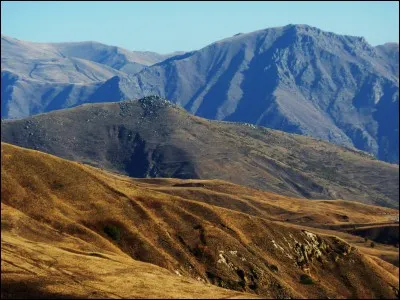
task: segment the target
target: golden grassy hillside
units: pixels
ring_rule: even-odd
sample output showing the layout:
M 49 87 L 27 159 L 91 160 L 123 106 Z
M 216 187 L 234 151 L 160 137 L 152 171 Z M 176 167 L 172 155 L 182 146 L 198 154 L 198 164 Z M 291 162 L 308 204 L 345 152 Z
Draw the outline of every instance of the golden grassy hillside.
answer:
M 42 230 L 50 236 L 47 241 L 41 241 L 24 238 L 9 232 L 3 233 L 2 242 L 2 282 L 1 298 L 59 298 L 63 297 L 74 298 L 139 298 L 143 297 L 156 298 L 219 298 L 252 298 L 257 296 L 219 288 L 209 284 L 205 284 L 186 277 L 181 277 L 157 266 L 132 259 L 125 255 L 102 250 L 101 248 L 91 246 L 71 237 L 67 239 L 58 232 L 43 226 L 5 205 L 3 218 L 22 218 L 28 224 Z M 56 246 L 49 242 L 52 238 L 65 240 L 64 247 L 59 244 Z
M 163 297 L 228 298 L 256 296 L 271 298 L 394 298 L 398 293 L 398 268 L 380 259 L 378 253 L 366 254 L 356 246 L 332 235 L 334 233 L 361 239 L 347 233 L 324 228 L 325 225 L 380 223 L 390 223 L 398 211 L 344 201 L 314 201 L 288 198 L 235 185 L 222 181 L 181 180 L 175 179 L 136 179 L 114 174 L 39 152 L 2 143 L 1 213 L 2 217 L 2 297 Z

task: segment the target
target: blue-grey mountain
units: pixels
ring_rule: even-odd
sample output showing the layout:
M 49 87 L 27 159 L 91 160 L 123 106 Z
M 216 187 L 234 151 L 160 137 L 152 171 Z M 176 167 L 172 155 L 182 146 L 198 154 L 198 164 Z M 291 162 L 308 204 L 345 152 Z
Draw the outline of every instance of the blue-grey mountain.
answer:
M 92 101 L 92 95 L 96 96 L 95 92 L 102 86 L 105 81 L 117 75 L 121 77 L 138 72 L 144 68 L 167 58 L 174 54 L 161 55 L 153 52 L 133 52 L 118 47 L 106 45 L 94 42 L 66 43 L 34 43 L 1 36 L 1 84 L 2 118 L 20 118 L 39 113 L 78 105 L 82 103 Z M 110 94 L 115 95 L 110 92 L 104 96 Z
M 137 72 L 125 73 L 109 62 L 106 66 L 115 69 L 116 75 L 105 81 L 70 87 L 79 97 L 73 95 L 44 98 L 50 101 L 43 107 L 42 111 L 73 106 L 85 102 L 102 102 L 134 99 L 153 94 L 168 98 L 195 115 L 211 119 L 245 122 L 309 136 L 369 152 L 379 159 L 395 163 L 399 162 L 398 115 L 399 93 L 398 75 L 399 57 L 398 44 L 392 43 L 373 47 L 360 37 L 338 35 L 305 25 L 290 25 L 283 27 L 266 29 L 246 34 L 241 34 L 219 41 L 199 50 L 173 56 Z M 10 101 L 9 80 L 4 95 L 8 105 L 18 111 L 18 94 Z M 5 118 L 18 116 L 8 108 L 9 113 L 1 114 Z M 18 115 L 34 114 L 41 111 L 31 110 Z M 85 54 L 78 59 L 89 59 L 91 55 Z M 3 81 L 2 77 L 2 99 L 3 95 Z
M 362 38 L 337 35 L 307 26 L 287 26 L 280 28 L 274 28 L 236 36 L 223 40 L 197 51 L 172 58 L 136 74 L 130 85 L 141 89 L 128 89 L 122 86 L 123 99 L 133 94 L 158 94 L 174 101 L 196 115 L 212 119 L 247 122 L 272 128 L 311 136 L 339 144 L 355 147 L 373 154 L 380 159 L 392 162 L 398 162 L 398 108 L 399 100 L 398 69 L 398 44 L 389 44 L 373 48 Z

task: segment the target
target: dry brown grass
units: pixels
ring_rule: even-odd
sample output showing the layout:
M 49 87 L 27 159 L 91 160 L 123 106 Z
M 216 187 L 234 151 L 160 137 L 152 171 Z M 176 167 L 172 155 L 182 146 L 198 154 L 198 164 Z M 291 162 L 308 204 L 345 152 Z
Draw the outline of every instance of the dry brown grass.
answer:
M 257 296 L 224 289 L 202 283 L 187 277 L 181 277 L 157 266 L 132 259 L 126 256 L 106 252 L 100 249 L 93 250 L 88 246 L 78 251 L 73 243 L 68 247 L 55 246 L 48 241 L 42 242 L 25 239 L 8 232 L 2 235 L 2 298 L 26 298 L 49 297 L 88 298 L 140 298 L 144 297 L 153 298 L 248 298 Z M 7 208 L 11 214 L 16 213 L 12 209 Z M 52 235 L 57 236 L 57 232 L 51 232 Z
M 316 227 L 349 223 L 388 222 L 398 211 L 342 201 L 315 201 L 294 199 L 218 181 L 163 179 L 138 180 L 114 174 L 38 152 L 2 143 L 2 187 L 1 191 L 2 237 L 2 296 L 111 297 L 177 297 L 214 298 L 258 296 L 272 298 L 285 297 L 308 298 L 394 298 L 399 283 L 395 265 L 390 268 L 376 255 L 372 257 L 332 235 L 350 236 L 350 234 Z M 113 240 L 103 232 L 106 224 L 120 228 L 120 241 Z M 300 261 L 306 256 L 295 250 L 313 244 L 317 250 L 310 251 L 307 260 Z M 314 282 L 311 286 L 301 284 L 299 278 L 304 273 L 310 274 Z M 305 230 L 319 234 L 312 239 Z M 342 215 L 349 215 L 345 222 Z M 322 252 L 318 259 L 316 251 Z

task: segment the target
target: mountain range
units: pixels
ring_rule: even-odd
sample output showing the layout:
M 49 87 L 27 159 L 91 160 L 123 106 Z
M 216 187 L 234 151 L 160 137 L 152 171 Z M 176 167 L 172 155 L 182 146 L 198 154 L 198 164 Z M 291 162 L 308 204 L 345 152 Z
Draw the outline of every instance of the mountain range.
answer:
M 288 25 L 234 36 L 214 43 L 199 50 L 167 56 L 152 54 L 150 56 L 96 43 L 39 44 L 20 41 L 2 36 L 2 118 L 19 118 L 47 111 L 69 107 L 89 102 L 105 102 L 139 98 L 150 95 L 158 95 L 169 99 L 195 115 L 211 119 L 250 123 L 309 136 L 369 152 L 380 160 L 398 163 L 399 46 L 395 42 L 374 47 L 367 43 L 364 38 L 336 34 L 305 25 Z
M 198 50 L 165 54 L 128 50 L 95 42 L 35 43 L 1 36 L 1 298 L 47 299 L 52 298 L 211 298 L 330 299 L 334 298 L 399 299 L 399 157 L 398 153 L 399 47 L 395 42 L 373 47 L 363 38 L 336 34 L 305 25 L 287 25 L 229 37 Z

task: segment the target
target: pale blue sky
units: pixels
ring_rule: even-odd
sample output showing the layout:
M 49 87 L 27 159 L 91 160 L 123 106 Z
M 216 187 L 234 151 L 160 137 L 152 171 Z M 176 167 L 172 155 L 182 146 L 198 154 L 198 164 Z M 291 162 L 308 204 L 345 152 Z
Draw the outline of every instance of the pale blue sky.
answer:
M 337 33 L 359 36 L 364 36 L 370 44 L 375 45 L 387 42 L 398 42 L 399 30 L 399 5 L 397 1 L 327 2 L 176 2 L 26 2 L 13 2 L 1 1 L 1 33 L 18 39 L 39 42 L 96 41 L 125 48 L 131 50 L 145 50 L 166 53 L 178 50 L 186 51 L 199 49 L 213 42 L 240 32 L 244 33 L 271 27 L 283 26 L 289 24 L 306 24 Z

